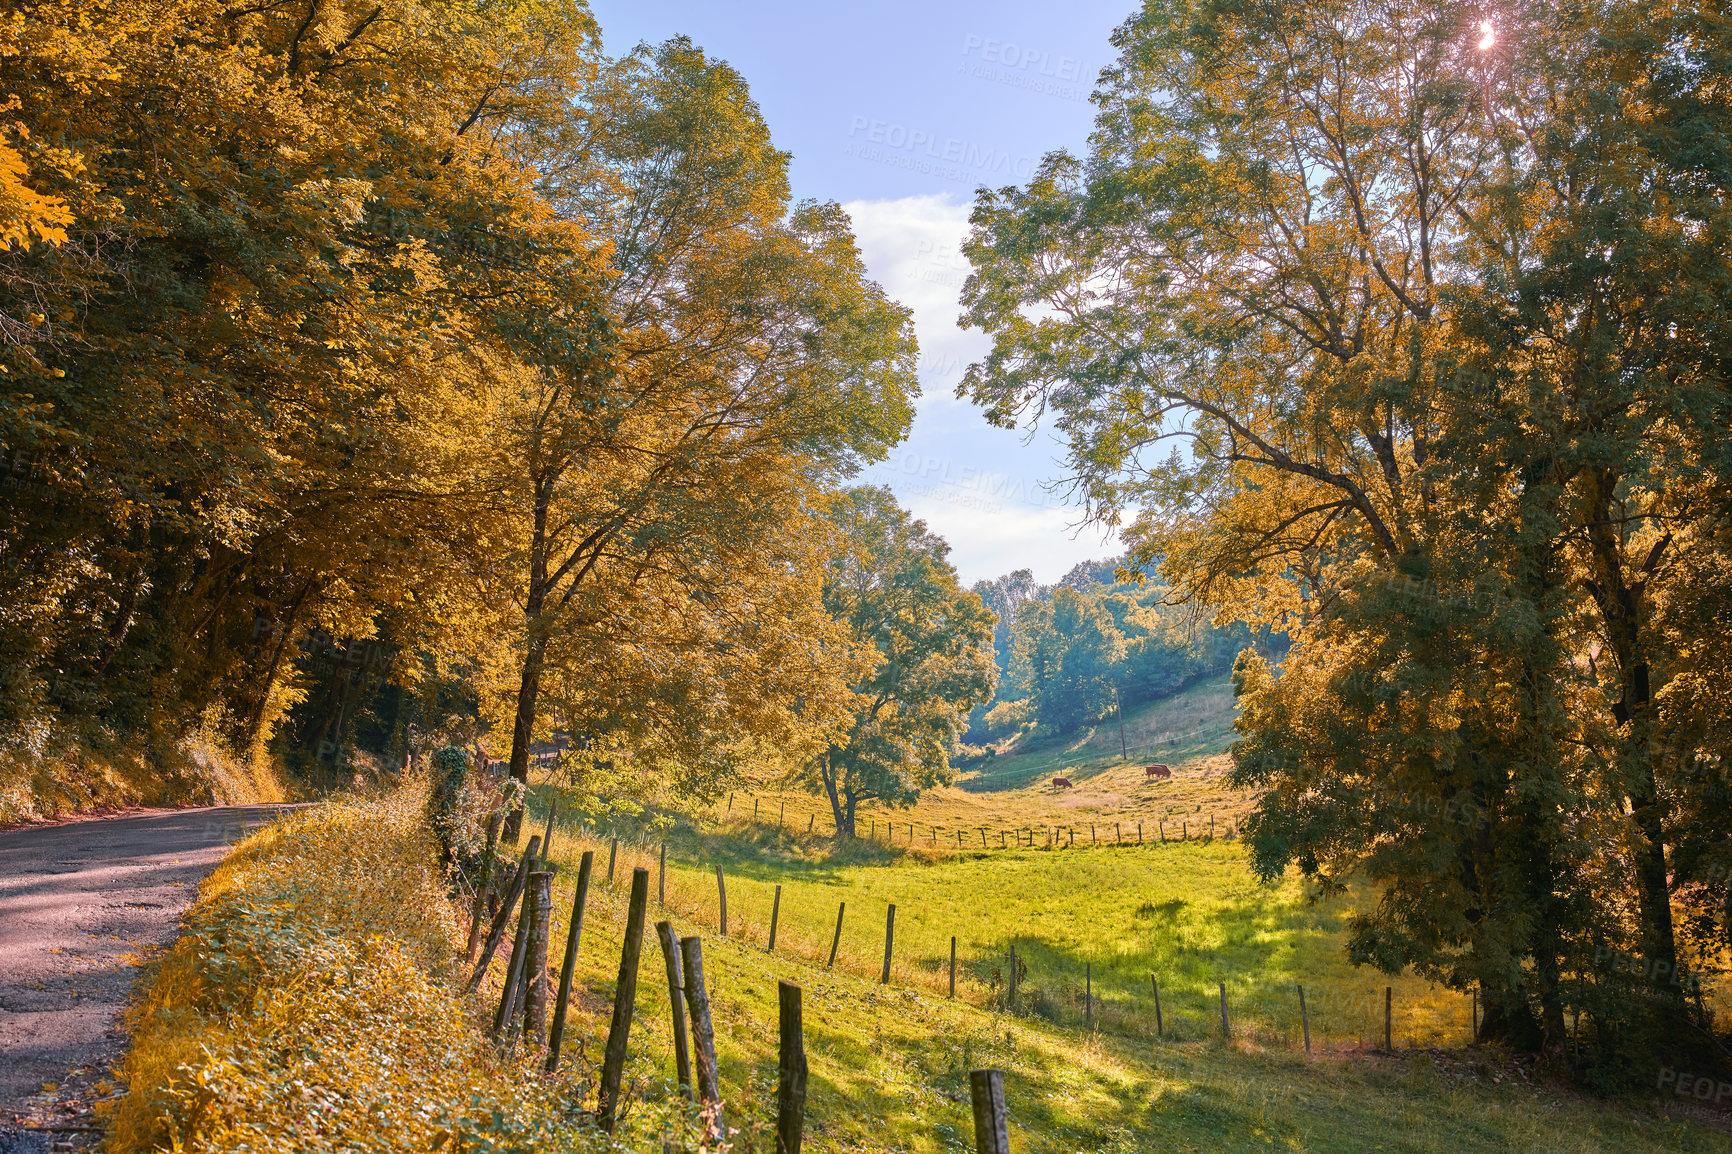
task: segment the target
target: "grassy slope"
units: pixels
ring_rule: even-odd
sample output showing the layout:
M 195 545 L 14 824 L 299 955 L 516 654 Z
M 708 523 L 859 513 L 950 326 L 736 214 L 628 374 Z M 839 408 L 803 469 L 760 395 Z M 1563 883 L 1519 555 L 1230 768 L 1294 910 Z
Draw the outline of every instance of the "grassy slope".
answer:
M 774 1080 L 775 990 L 778 977 L 803 985 L 812 1076 L 810 1150 L 967 1150 L 966 1070 L 986 1064 L 1006 1068 L 1016 1150 L 1581 1151 L 1727 1150 L 1727 1135 L 1701 1122 L 1609 1106 L 1532 1088 L 1517 1076 L 1495 1086 L 1408 1044 L 1462 1042 L 1469 1010 L 1458 996 L 1428 994 L 1421 982 L 1397 981 L 1397 1055 L 1375 1056 L 1355 1051 L 1380 1018 L 1382 980 L 1353 972 L 1340 961 L 1340 910 L 1308 909 L 1290 886 L 1264 891 L 1247 879 L 1238 847 L 1230 843 L 1085 851 L 940 854 L 862 846 L 833 857 L 824 838 L 808 841 L 742 825 L 673 844 L 667 910 L 654 910 L 654 856 L 622 846 L 615 886 L 605 884 L 607 845 L 567 835 L 555 841 L 567 894 L 580 849 L 598 850 L 597 885 L 580 960 L 585 995 L 573 1027 L 590 1055 L 599 1053 L 617 961 L 629 869 L 650 869 L 653 919 L 669 915 L 682 932 L 703 934 L 730 1099 L 766 1103 Z M 636 1072 L 651 1095 L 671 1068 L 660 960 L 652 947 L 641 972 Z M 1019 1014 L 1001 1013 L 991 983 L 1000 950 L 1014 940 L 1031 966 Z M 877 985 L 886 901 L 897 902 L 897 947 L 891 987 Z M 1306 981 L 1317 1056 L 1308 1060 L 1297 1047 L 1295 978 Z M 731 937 L 716 938 L 713 865 L 720 861 L 728 874 Z M 1213 982 L 1226 979 L 1236 1032 L 1231 1046 L 1219 1041 Z M 1079 988 L 1087 960 L 1104 1007 L 1093 1029 L 1084 1028 Z M 1169 1037 L 1156 1041 L 1146 974 L 1160 974 Z M 822 966 L 839 899 L 848 902 L 841 953 L 834 971 Z M 944 969 L 953 932 L 963 961 L 959 1000 L 946 999 Z M 774 885 L 784 886 L 776 955 L 764 952 Z
M 1478 1075 L 1471 1050 L 1446 1057 L 1423 1047 L 1462 1047 L 1470 1031 L 1468 1000 L 1411 976 L 1392 980 L 1347 965 L 1341 948 L 1349 904 L 1308 905 L 1295 881 L 1264 888 L 1249 876 L 1241 847 L 1227 838 L 1162 844 L 1185 821 L 1194 839 L 1212 814 L 1223 833 L 1250 801 L 1222 784 L 1234 708 L 1224 679 L 1133 712 L 1124 724 L 1133 764 L 1122 762 L 1116 726 L 987 759 L 909 810 L 865 809 L 860 832 L 879 838 L 837 847 L 822 800 L 763 785 L 670 834 L 667 909 L 654 908 L 655 854 L 622 843 L 615 886 L 605 884 L 608 844 L 567 831 L 555 842 L 567 892 L 582 848 L 598 852 L 595 916 L 581 955 L 587 993 L 576 1025 L 592 1055 L 605 1032 L 631 867 L 650 869 L 653 915 L 704 936 L 731 1099 L 767 1103 L 773 1082 L 777 978 L 804 986 L 812 1086 L 811 1150 L 971 1150 L 966 1070 L 990 1064 L 1005 1067 L 1017 1151 L 1243 1150 L 1350 1151 L 1688 1151 L 1732 1148 L 1712 1122 L 1606 1105 L 1534 1087 L 1504 1067 Z M 671 1069 L 659 956 L 642 968 L 638 1074 L 653 1083 Z M 1028 966 L 1018 1013 L 1004 1014 L 997 985 L 1011 943 Z M 1053 827 L 1076 830 L 1076 848 L 997 848 L 998 838 Z M 892 985 L 877 985 L 887 904 L 897 905 Z M 1380 1044 L 1384 985 L 1394 986 L 1396 1055 L 1371 1053 Z M 727 875 L 731 938 L 717 940 L 716 863 Z M 1306 985 L 1315 1057 L 1303 1056 L 1295 984 Z M 840 901 L 848 904 L 837 967 L 823 968 Z M 958 938 L 960 998 L 945 997 L 950 936 Z M 1218 982 L 1226 982 L 1235 1040 L 1219 1040 Z M 776 885 L 782 888 L 776 955 L 765 953 Z M 1166 1036 L 1157 1040 L 1149 976 L 1160 981 Z M 1171 763 L 1172 782 L 1145 781 L 1143 760 Z M 1092 1022 L 1083 1021 L 1085 973 L 1098 1000 Z M 1114 842 L 1116 822 L 1131 845 L 1087 845 L 1089 822 L 1103 843 Z M 1077 784 L 1065 792 L 1047 784 L 1059 772 Z

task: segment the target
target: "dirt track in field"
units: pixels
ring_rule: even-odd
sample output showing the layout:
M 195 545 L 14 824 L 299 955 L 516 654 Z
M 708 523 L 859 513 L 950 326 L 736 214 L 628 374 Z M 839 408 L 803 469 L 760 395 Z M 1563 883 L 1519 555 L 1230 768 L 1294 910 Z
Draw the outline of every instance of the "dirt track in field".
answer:
M 94 1142 L 88 1110 L 106 1091 L 109 1069 L 124 1047 L 119 1017 L 131 993 L 138 965 L 173 940 L 201 879 L 213 869 L 236 839 L 276 817 L 284 807 L 258 806 L 134 812 L 123 816 L 85 819 L 0 832 L 0 1154 L 75 1149 Z

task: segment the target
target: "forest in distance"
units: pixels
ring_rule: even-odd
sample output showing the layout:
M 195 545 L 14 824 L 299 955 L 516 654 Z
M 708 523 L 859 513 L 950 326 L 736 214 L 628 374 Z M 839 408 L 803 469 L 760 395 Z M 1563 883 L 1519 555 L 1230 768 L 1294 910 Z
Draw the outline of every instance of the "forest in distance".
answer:
M 317 796 L 452 749 L 507 763 L 503 847 L 521 844 L 533 753 L 556 738 L 565 812 L 693 816 L 752 781 L 809 793 L 851 853 L 861 806 L 910 807 L 958 778 L 959 762 L 1054 741 L 1214 679 L 1229 678 L 1238 709 L 1227 783 L 1252 801 L 1236 831 L 1257 880 L 1299 879 L 1318 901 L 1359 897 L 1342 946 L 1353 964 L 1473 998 L 1476 1041 L 1554 1060 L 1580 1087 L 1613 1095 L 1666 1069 L 1732 1068 L 1714 997 L 1732 957 L 1732 18 L 1708 2 L 1431 3 L 1147 0 L 1116 29 L 1085 148 L 1047 153 L 1027 181 L 973 192 L 960 322 L 985 342 L 955 391 L 992 425 L 1056 432 L 1085 522 L 1116 531 L 1125 551 L 1041 586 L 1028 568 L 966 587 L 942 535 L 861 474 L 909 436 L 921 393 L 913 312 L 871 277 L 842 204 L 799 198 L 745 75 L 683 35 L 611 56 L 584 0 L 23 0 L 0 15 L 0 824 L 119 804 Z

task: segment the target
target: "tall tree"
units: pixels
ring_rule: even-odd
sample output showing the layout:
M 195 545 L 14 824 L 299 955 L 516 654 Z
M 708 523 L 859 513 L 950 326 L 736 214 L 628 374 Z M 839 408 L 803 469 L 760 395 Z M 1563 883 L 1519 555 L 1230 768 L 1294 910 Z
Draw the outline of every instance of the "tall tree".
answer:
M 572 638 L 630 653 L 632 630 L 606 628 L 625 603 L 641 604 L 652 584 L 663 598 L 707 598 L 728 565 L 787 528 L 787 495 L 881 457 L 906 432 L 916 388 L 910 315 L 867 279 L 844 214 L 836 205 L 790 204 L 784 153 L 776 150 L 740 76 L 681 38 L 608 69 L 582 110 L 594 122 L 564 147 L 538 153 L 543 189 L 565 215 L 612 240 L 612 276 L 604 299 L 610 335 L 601 359 L 548 366 L 523 378 L 508 436 L 496 443 L 494 460 L 515 537 L 504 563 L 483 575 L 512 601 L 521 637 L 511 716 L 510 773 L 526 780 L 550 653 L 573 651 Z M 516 814 L 504 834 L 516 837 Z
M 1716 125 L 1721 52 L 1702 18 L 1682 10 L 1658 21 L 1610 6 L 1508 10 L 1491 23 L 1467 5 L 1394 6 L 1371 2 L 1230 8 L 1177 0 L 1148 4 L 1116 34 L 1121 60 L 1105 77 L 1090 157 L 1051 156 L 1028 187 L 981 194 L 975 211 L 968 318 L 995 338 L 963 386 L 999 422 L 1050 412 L 1071 439 L 1073 468 L 1101 519 L 1130 514 L 1134 565 L 1151 564 L 1221 614 L 1292 631 L 1298 643 L 1278 681 L 1245 664 L 1240 779 L 1267 791 L 1253 834 L 1263 871 L 1374 879 L 1383 900 L 1355 933 L 1356 957 L 1486 989 L 1489 1033 L 1559 1047 L 1569 991 L 1593 982 L 1594 943 L 1636 948 L 1672 973 L 1665 790 L 1654 772 L 1654 689 L 1664 649 L 1644 599 L 1662 595 L 1668 566 L 1713 510 L 1726 409 L 1711 338 L 1722 318 L 1719 152 L 1678 146 L 1680 124 Z M 1474 831 L 1410 817 L 1467 800 L 1485 823 Z M 1582 859 L 1584 831 L 1601 831 L 1631 851 Z M 1459 902 L 1420 899 L 1459 886 Z
M 828 509 L 837 536 L 823 591 L 825 607 L 871 660 L 852 685 L 854 704 L 846 731 L 795 772 L 795 779 L 828 798 L 839 835 L 854 838 L 858 805 L 873 800 L 897 807 L 914 804 L 923 790 L 954 779 L 949 760 L 970 709 L 991 696 L 995 678 L 991 646 L 992 616 L 975 593 L 963 591 L 947 558 L 949 546 L 899 507 L 887 489 L 857 486 L 834 495 Z

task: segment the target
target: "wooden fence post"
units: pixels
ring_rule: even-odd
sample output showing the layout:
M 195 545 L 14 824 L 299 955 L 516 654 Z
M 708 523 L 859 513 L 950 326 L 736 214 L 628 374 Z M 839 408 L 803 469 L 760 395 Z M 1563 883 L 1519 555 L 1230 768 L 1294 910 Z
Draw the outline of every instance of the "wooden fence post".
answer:
M 541 848 L 541 854 L 544 861 L 550 861 L 551 845 L 554 829 L 555 820 L 558 810 L 558 797 L 552 800 L 545 827 L 545 831 Z
M 888 984 L 890 976 L 894 931 L 895 904 L 888 905 L 885 938 L 885 947 L 880 984 Z
M 1188 841 L 1188 821 L 1182 821 L 1182 841 Z
M 666 844 L 664 840 L 660 845 L 658 863 L 658 906 L 665 906 L 666 902 L 665 889 L 666 867 Z
M 1151 984 L 1153 993 L 1157 1026 L 1157 1037 L 1161 1037 L 1164 1033 L 1159 993 L 1158 981 L 1155 975 L 1151 973 Z
M 1008 1127 L 1004 1096 L 1002 1071 L 994 1068 L 970 1071 L 970 1084 L 977 1154 L 1009 1154 Z
M 710 1110 L 708 1139 L 718 1138 L 727 1132 L 722 1117 L 718 1070 L 714 1042 L 714 1031 L 703 973 L 701 939 L 693 936 L 680 940 L 681 959 L 692 1038 L 692 1051 L 699 1103 Z
M 1123 845 L 1122 830 L 1120 823 L 1115 822 L 1115 839 L 1118 845 Z
M 616 989 L 612 1018 L 606 1044 L 598 1094 L 597 1121 L 604 1131 L 611 1134 L 615 1124 L 635 997 L 647 905 L 648 869 L 634 868 L 628 908 L 628 917 Z
M 693 1099 L 692 1067 L 688 1040 L 680 945 L 670 922 L 664 920 L 655 925 L 663 953 L 669 988 L 673 1039 L 677 1081 L 681 1092 L 689 1102 Z
M 1010 1008 L 1015 1009 L 1018 981 L 1018 970 L 1016 954 L 1014 943 L 1012 943 L 1009 952 L 1008 1000 Z
M 1311 1051 L 1311 1042 L 1309 1033 L 1308 1018 L 1305 996 L 1302 984 L 1297 986 L 1305 1052 L 1309 1055 Z
M 754 824 L 758 822 L 759 812 L 760 799 L 754 797 L 754 804 L 752 820 Z
M 1230 1038 L 1230 1030 L 1225 985 L 1223 981 L 1219 985 L 1221 1021 L 1224 1039 Z
M 845 911 L 845 901 L 839 903 L 837 921 L 831 949 L 825 968 L 833 967 L 836 957 L 843 924 L 843 919 Z
M 496 1039 L 504 1039 L 508 1025 L 515 1026 L 515 1014 L 522 981 L 524 962 L 528 947 L 528 939 L 534 915 L 535 888 L 526 880 L 519 915 L 500 1000 L 490 1034 Z
M 1158 822 L 1159 832 L 1159 839 L 1162 844 L 1165 844 L 1164 827 L 1164 820 Z
M 525 887 L 530 869 L 539 846 L 539 835 L 532 836 L 491 926 L 482 950 L 482 954 L 465 986 L 465 992 L 472 992 L 478 988 L 503 936 L 517 902 Z
M 1141 846 L 1144 842 L 1143 835 L 1143 824 L 1140 820 L 1137 824 L 1137 844 Z
M 815 812 L 809 816 L 808 828 L 807 833 L 812 834 L 815 821 Z
M 539 871 L 529 875 L 534 894 L 534 915 L 524 969 L 525 981 L 523 1032 L 526 1041 L 533 1045 L 540 1045 L 547 1037 L 549 1000 L 548 955 L 552 906 L 552 871 Z
M 718 862 L 715 867 L 719 898 L 719 932 L 722 937 L 727 937 L 727 906 L 725 884 L 722 865 Z
M 615 870 L 619 840 L 617 834 L 611 837 L 608 870 L 608 884 L 612 886 L 615 879 Z
M 785 826 L 786 804 L 785 798 L 780 802 L 780 808 L 778 822 L 778 826 L 779 830 Z
M 772 919 L 770 925 L 768 938 L 767 953 L 774 953 L 779 917 L 779 907 L 782 890 L 782 886 L 778 884 L 775 888 L 772 913 Z
M 777 1136 L 777 1154 L 799 1154 L 802 1142 L 808 1066 L 803 1047 L 801 987 L 784 980 L 778 982 L 779 1008 L 779 1059 L 776 1132 Z
M 956 976 L 957 942 L 956 936 L 952 935 L 950 943 L 949 995 L 950 998 L 954 998 L 956 993 Z
M 1385 997 L 1384 1032 L 1385 1051 L 1392 1051 L 1392 986 L 1386 986 Z
M 549 1040 L 549 1049 L 545 1069 L 550 1073 L 557 1071 L 574 973 L 575 960 L 579 946 L 589 885 L 593 866 L 594 851 L 586 850 L 581 856 L 572 912 Z
M 487 839 L 482 862 L 478 874 L 471 920 L 465 948 L 465 964 L 472 963 L 480 943 L 482 922 L 486 914 L 487 900 L 492 891 L 494 870 L 500 829 L 504 814 L 496 811 L 489 816 L 486 827 Z
M 728 802 L 727 812 L 730 816 L 734 798 L 734 794 L 730 791 Z

